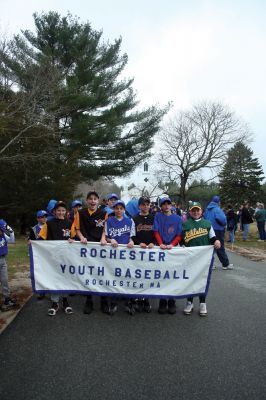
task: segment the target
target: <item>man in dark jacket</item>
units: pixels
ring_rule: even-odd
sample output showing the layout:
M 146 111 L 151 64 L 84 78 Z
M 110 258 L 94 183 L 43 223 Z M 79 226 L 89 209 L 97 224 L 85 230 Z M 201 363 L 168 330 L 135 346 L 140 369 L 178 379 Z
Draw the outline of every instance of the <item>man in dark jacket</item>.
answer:
M 249 210 L 250 204 L 247 202 L 246 201 L 243 205 L 241 216 L 241 221 L 243 229 L 243 241 L 247 241 L 249 233 L 249 226 L 253 221 L 252 217 Z
M 222 265 L 222 268 L 225 270 L 233 269 L 233 264 L 230 264 L 229 260 L 224 247 L 225 228 L 227 224 L 227 220 L 225 215 L 223 211 L 221 210 L 220 205 L 220 196 L 213 196 L 212 201 L 208 205 L 204 214 L 204 218 L 210 221 L 215 232 L 216 238 L 220 241 L 221 245 L 220 249 L 216 250 L 219 259 Z

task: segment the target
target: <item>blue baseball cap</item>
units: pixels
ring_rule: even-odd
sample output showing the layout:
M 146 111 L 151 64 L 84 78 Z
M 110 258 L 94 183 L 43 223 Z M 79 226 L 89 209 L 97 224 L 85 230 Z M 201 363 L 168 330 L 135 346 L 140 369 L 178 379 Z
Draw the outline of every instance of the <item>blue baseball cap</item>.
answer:
M 77 199 L 78 200 L 74 200 L 71 205 L 72 209 L 73 208 L 77 206 L 82 206 L 82 202 L 81 201 Z
M 39 210 L 36 214 L 37 218 L 38 218 L 42 217 L 47 216 L 47 212 L 44 210 Z
M 168 202 L 170 205 L 172 203 L 171 199 L 168 197 L 163 197 L 165 198 L 161 198 L 159 202 L 160 207 L 161 206 L 165 203 Z
M 119 199 L 118 195 L 114 193 L 109 193 L 111 194 L 108 194 L 106 198 L 108 199 L 106 200 L 109 200 L 113 198 L 115 198 L 117 201 Z
M 0 229 L 3 228 L 5 228 L 7 224 L 5 220 L 1 219 L 0 220 Z
M 125 208 L 126 208 L 125 205 L 125 203 L 121 200 L 116 200 L 118 201 L 114 202 L 113 207 L 114 209 L 117 205 L 121 205 Z

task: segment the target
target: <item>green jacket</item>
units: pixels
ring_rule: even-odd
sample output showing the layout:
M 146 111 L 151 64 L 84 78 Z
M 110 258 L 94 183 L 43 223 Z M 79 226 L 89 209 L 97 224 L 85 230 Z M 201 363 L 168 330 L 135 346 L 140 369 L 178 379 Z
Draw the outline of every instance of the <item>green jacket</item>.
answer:
M 257 222 L 265 222 L 266 220 L 266 211 L 263 207 L 263 209 L 259 209 L 255 212 L 254 217 L 255 218 Z
M 209 245 L 211 244 L 209 237 L 209 232 L 211 228 L 211 223 L 203 218 L 201 220 L 197 221 L 196 221 L 191 218 L 189 218 L 183 225 L 183 232 L 182 234 L 184 243 L 186 247 L 200 246 Z

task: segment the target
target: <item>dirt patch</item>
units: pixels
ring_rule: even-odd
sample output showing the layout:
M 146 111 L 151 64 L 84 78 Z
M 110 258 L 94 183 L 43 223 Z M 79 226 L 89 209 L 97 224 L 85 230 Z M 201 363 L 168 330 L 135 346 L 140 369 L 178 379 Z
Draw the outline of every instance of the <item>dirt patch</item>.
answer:
M 12 298 L 16 299 L 17 305 L 8 311 L 4 311 L 0 312 L 0 333 L 9 325 L 20 311 L 31 296 L 32 294 L 31 285 L 31 281 L 29 275 L 28 268 L 21 268 L 21 271 L 15 273 L 13 278 L 9 282 L 10 289 L 12 294 Z
M 266 252 L 265 250 L 255 249 L 249 249 L 237 246 L 234 245 L 232 248 L 231 246 L 225 247 L 229 250 L 236 253 L 241 255 L 253 261 L 255 261 L 266 262 Z

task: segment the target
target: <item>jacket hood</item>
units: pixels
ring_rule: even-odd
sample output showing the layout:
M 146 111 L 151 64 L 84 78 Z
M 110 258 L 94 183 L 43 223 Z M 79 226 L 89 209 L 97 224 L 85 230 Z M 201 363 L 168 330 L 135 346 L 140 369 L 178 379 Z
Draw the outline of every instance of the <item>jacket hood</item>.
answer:
M 49 201 L 47 207 L 47 212 L 50 214 L 52 214 L 53 209 L 54 209 L 57 202 L 57 201 L 53 199 Z
M 218 204 L 215 202 L 210 202 L 207 207 L 207 209 L 220 208 Z

